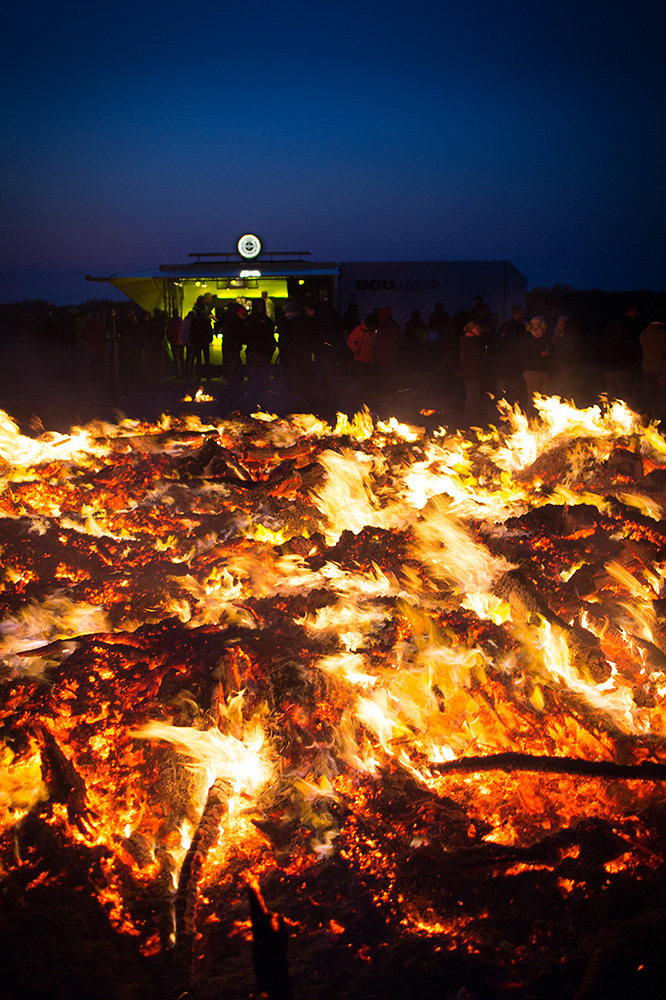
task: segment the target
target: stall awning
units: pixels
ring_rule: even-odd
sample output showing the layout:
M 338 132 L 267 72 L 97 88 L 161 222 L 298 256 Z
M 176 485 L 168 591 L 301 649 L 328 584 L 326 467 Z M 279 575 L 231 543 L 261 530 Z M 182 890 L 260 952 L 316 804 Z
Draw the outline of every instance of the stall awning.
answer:
M 339 267 L 337 263 L 290 260 L 292 261 L 252 260 L 248 261 L 223 261 L 202 264 L 198 262 L 179 265 L 162 265 L 156 269 L 97 277 L 87 276 L 88 280 L 108 282 L 145 310 L 152 311 L 156 308 L 164 308 L 168 298 L 168 286 L 178 291 L 177 302 L 183 298 L 183 286 L 190 287 L 196 283 L 216 283 L 248 278 L 255 282 L 282 280 L 297 278 L 338 277 Z
M 269 261 L 253 260 L 242 262 L 223 262 L 216 264 L 161 265 L 159 270 L 150 274 L 160 277 L 167 277 L 173 280 L 191 280 L 241 277 L 244 272 L 257 273 L 259 277 L 272 278 L 334 276 L 339 273 L 338 263 L 327 263 L 296 261 Z

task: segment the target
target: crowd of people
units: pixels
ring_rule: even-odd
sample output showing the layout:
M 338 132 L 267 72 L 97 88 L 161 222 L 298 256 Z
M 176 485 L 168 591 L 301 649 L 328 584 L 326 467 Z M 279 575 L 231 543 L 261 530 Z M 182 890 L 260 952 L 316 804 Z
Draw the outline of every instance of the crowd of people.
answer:
M 534 413 L 534 394 L 553 395 L 572 400 L 579 405 L 588 405 L 603 393 L 610 399 L 623 399 L 633 408 L 660 419 L 666 419 L 666 320 L 662 317 L 646 322 L 635 302 L 629 302 L 603 331 L 600 337 L 588 338 L 574 317 L 560 316 L 551 331 L 543 316 L 537 315 L 526 322 L 522 305 L 513 306 L 511 319 L 504 322 L 497 331 L 481 317 L 473 317 L 465 324 L 460 342 L 459 375 L 465 385 L 465 419 L 468 424 L 482 420 L 482 391 L 491 371 L 495 397 L 522 404 L 529 416 Z
M 248 400 L 253 404 L 268 405 L 271 388 L 279 380 L 291 407 L 314 411 L 334 408 L 345 392 L 361 403 L 400 392 L 404 380 L 424 372 L 439 386 L 441 398 L 448 399 L 459 425 L 471 426 L 497 420 L 496 400 L 505 399 L 533 414 L 533 393 L 558 395 L 582 406 L 594 403 L 601 393 L 624 400 L 635 409 L 666 420 L 666 323 L 664 317 L 645 319 L 636 305 L 629 301 L 599 337 L 591 338 L 576 317 L 561 316 L 550 330 L 543 316 L 526 317 L 523 306 L 515 304 L 510 318 L 501 324 L 480 295 L 473 300 L 471 308 L 450 317 L 440 302 L 425 320 L 416 309 L 402 328 L 387 305 L 379 306 L 362 319 L 354 302 L 340 318 L 312 302 L 289 299 L 275 304 L 265 291 L 258 299 L 222 299 L 203 293 L 184 316 L 156 311 L 132 318 L 133 328 L 125 331 L 138 355 L 135 369 L 147 380 L 160 380 L 168 374 L 183 379 L 221 378 L 220 401 L 231 410 Z M 221 339 L 222 367 L 211 365 L 211 345 L 216 336 Z
M 437 369 L 443 387 L 451 396 L 463 389 L 460 409 L 461 423 L 469 427 L 496 419 L 498 398 L 520 404 L 530 416 L 534 414 L 534 393 L 556 395 L 582 406 L 591 404 L 603 393 L 610 399 L 624 399 L 632 408 L 666 421 L 666 317 L 645 319 L 637 305 L 630 301 L 600 335 L 590 336 L 576 317 L 560 316 L 551 330 L 541 314 L 526 320 L 524 306 L 515 304 L 510 318 L 498 326 L 496 318 L 481 296 L 476 296 L 469 311 L 460 311 L 451 319 L 440 302 L 425 323 L 418 310 L 413 312 L 402 333 L 386 308 L 377 310 L 356 325 L 347 338 L 357 367 L 366 369 L 362 383 L 391 382 L 387 377 L 387 357 L 392 368 L 401 356 L 410 363 Z

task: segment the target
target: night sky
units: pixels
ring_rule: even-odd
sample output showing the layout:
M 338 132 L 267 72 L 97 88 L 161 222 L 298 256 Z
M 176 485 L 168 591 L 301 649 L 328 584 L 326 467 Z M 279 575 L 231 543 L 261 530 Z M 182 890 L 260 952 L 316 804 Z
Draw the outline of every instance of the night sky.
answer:
M 664 36 L 664 3 L 590 2 L 382 2 L 263 2 L 138 3 L 121 0 L 110 6 L 88 3 L 14 5 L 5 13 L 2 244 L 0 302 L 39 296 L 60 305 L 100 296 L 121 297 L 111 286 L 90 284 L 82 278 L 184 262 L 189 252 L 232 250 L 241 233 L 256 232 L 267 250 L 309 250 L 320 260 L 509 259 L 527 276 L 529 286 L 561 284 L 617 290 L 666 288 L 664 165 L 666 161 Z

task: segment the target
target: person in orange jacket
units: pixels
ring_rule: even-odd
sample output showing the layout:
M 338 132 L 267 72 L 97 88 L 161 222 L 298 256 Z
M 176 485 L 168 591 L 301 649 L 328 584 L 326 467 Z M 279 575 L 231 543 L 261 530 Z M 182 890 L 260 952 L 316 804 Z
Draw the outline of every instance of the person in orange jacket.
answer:
M 347 338 L 347 344 L 353 354 L 352 369 L 352 376 L 362 394 L 366 394 L 370 387 L 370 381 L 374 371 L 374 350 L 377 333 L 377 327 L 378 323 L 376 314 L 370 314 L 357 326 L 351 332 Z
M 357 326 L 352 330 L 347 339 L 347 343 L 353 354 L 353 359 L 355 363 L 367 364 L 372 364 L 374 359 L 374 347 L 377 334 L 377 319 L 375 314 L 370 314 Z

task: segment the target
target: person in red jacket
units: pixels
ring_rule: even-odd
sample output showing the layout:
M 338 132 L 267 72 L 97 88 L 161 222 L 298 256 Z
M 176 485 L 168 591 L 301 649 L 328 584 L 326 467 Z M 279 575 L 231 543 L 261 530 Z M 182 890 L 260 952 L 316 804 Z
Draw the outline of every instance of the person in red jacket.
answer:
M 377 334 L 378 319 L 375 313 L 369 315 L 357 326 L 352 330 L 347 339 L 347 344 L 353 354 L 352 369 L 352 376 L 357 385 L 358 390 L 364 395 L 367 393 L 374 370 L 373 366 L 375 345 Z
M 347 339 L 347 343 L 353 354 L 353 358 L 354 362 L 362 364 L 372 364 L 374 359 L 374 349 L 376 338 L 377 325 L 375 317 L 371 314 L 364 319 L 361 323 L 352 330 Z

